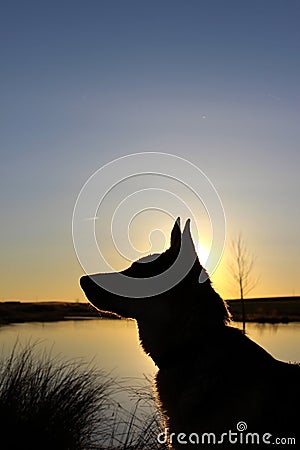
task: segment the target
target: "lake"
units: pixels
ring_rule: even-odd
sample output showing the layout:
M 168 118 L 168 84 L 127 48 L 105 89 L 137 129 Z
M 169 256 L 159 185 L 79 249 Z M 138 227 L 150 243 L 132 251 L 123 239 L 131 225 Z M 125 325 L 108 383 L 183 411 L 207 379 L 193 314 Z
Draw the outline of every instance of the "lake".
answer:
M 144 354 L 139 344 L 135 322 L 130 320 L 90 319 L 92 320 L 72 320 L 57 322 L 50 322 L 44 323 L 36 322 L 8 325 L 0 327 L 1 350 L 2 354 L 8 354 L 17 340 L 23 343 L 39 341 L 42 348 L 47 347 L 54 356 L 59 355 L 66 358 L 83 358 L 89 361 L 93 359 L 93 364 L 121 380 L 128 386 L 136 386 L 140 380 L 146 377 L 152 379 L 158 369 L 149 357 Z M 285 324 L 268 324 L 248 323 L 246 327 L 247 334 L 275 357 L 284 361 L 300 361 L 300 322 Z M 118 391 L 115 398 L 127 409 L 131 408 L 128 393 Z M 241 323 L 234 323 L 236 327 L 241 327 Z

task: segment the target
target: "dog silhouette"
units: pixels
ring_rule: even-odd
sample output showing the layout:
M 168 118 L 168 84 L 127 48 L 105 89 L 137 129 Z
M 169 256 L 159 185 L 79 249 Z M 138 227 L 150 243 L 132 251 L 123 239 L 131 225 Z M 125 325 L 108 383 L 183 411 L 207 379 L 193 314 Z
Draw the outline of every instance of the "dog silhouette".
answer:
M 285 440 L 299 445 L 300 366 L 279 361 L 237 329 L 230 325 L 230 314 L 226 304 L 215 291 L 207 275 L 205 282 L 199 282 L 200 273 L 206 274 L 197 257 L 190 230 L 190 219 L 186 223 L 182 233 L 179 217 L 172 228 L 170 247 L 161 254 L 135 262 L 127 269 L 119 273 L 130 278 L 151 278 L 163 273 L 179 261 L 190 262 L 190 267 L 179 282 L 166 291 L 144 298 L 131 298 L 109 292 L 100 286 L 102 277 L 109 277 L 112 284 L 119 283 L 115 273 L 82 276 L 80 283 L 88 299 L 98 310 L 112 313 L 123 318 L 136 319 L 141 344 L 144 350 L 153 360 L 159 369 L 155 381 L 157 398 L 165 419 L 165 426 L 158 438 L 159 442 L 168 442 L 174 449 L 210 449 L 215 446 L 222 448 L 267 448 L 276 443 L 276 448 L 286 448 Z

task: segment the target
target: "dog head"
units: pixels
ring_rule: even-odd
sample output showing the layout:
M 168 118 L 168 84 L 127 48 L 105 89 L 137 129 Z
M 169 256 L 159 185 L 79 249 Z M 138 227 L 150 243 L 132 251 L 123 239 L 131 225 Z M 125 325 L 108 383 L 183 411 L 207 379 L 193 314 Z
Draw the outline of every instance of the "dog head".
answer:
M 223 326 L 230 318 L 226 305 L 212 287 L 208 275 L 203 283 L 199 283 L 200 272 L 205 270 L 201 265 L 195 250 L 190 230 L 190 220 L 187 221 L 182 234 L 180 228 L 180 221 L 178 217 L 171 232 L 170 247 L 160 255 L 152 255 L 135 262 L 127 269 L 119 273 L 132 279 L 153 279 L 154 284 L 158 277 L 176 264 L 177 270 L 189 268 L 187 272 L 177 279 L 181 280 L 168 290 L 155 295 L 142 298 L 130 298 L 112 293 L 101 287 L 104 279 L 113 285 L 118 282 L 117 274 L 112 273 L 83 276 L 79 281 L 88 299 L 98 310 L 112 313 L 123 318 L 132 318 L 137 321 L 141 343 L 144 349 L 159 367 L 163 366 L 167 354 L 174 352 L 176 348 L 188 345 L 194 340 L 201 330 Z

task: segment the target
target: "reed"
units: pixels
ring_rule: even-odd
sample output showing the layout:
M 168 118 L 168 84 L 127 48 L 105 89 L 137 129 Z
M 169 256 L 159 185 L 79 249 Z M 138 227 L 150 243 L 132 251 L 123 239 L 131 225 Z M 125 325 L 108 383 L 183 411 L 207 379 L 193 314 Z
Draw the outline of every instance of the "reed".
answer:
M 145 403 L 142 397 L 137 399 L 133 411 L 128 411 L 113 400 L 113 392 L 122 385 L 102 371 L 81 359 L 75 360 L 64 360 L 58 357 L 53 357 L 49 351 L 41 350 L 39 345 L 27 343 L 24 347 L 19 343 L 14 346 L 10 355 L 6 357 L 2 356 L 0 363 L 0 412 L 1 434 L 0 449 L 5 450 L 29 449 L 34 450 L 46 449 L 67 450 L 99 450 L 106 449 L 131 450 L 162 449 L 155 440 L 160 426 L 157 412 L 150 408 L 146 408 L 148 413 L 144 417 L 139 412 L 140 405 Z

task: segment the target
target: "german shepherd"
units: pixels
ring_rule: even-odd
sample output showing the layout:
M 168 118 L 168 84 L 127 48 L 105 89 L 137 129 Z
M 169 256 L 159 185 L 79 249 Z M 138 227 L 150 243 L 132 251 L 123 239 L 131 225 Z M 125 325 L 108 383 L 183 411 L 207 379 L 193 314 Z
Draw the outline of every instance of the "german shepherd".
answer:
M 82 277 L 79 282 L 88 299 L 98 310 L 112 313 L 119 317 L 136 319 L 140 341 L 143 348 L 159 368 L 155 381 L 157 397 L 165 419 L 165 431 L 157 439 L 165 440 L 176 449 L 212 448 L 213 444 L 225 448 L 267 448 L 271 444 L 276 444 L 276 448 L 286 448 L 285 442 L 290 442 L 293 449 L 300 445 L 299 435 L 300 385 L 300 366 L 279 361 L 237 329 L 230 325 L 231 316 L 226 304 L 216 292 L 207 276 L 206 281 L 199 283 L 200 272 L 205 270 L 201 265 L 196 253 L 190 231 L 190 219 L 186 223 L 182 234 L 180 228 L 179 217 L 173 227 L 169 249 L 147 262 L 144 258 L 120 273 L 132 278 L 151 278 L 169 269 L 181 253 L 192 260 L 190 270 L 177 284 L 165 292 L 144 298 L 129 298 L 109 292 L 101 287 L 101 277 L 110 277 L 113 285 L 115 274 L 100 274 Z

